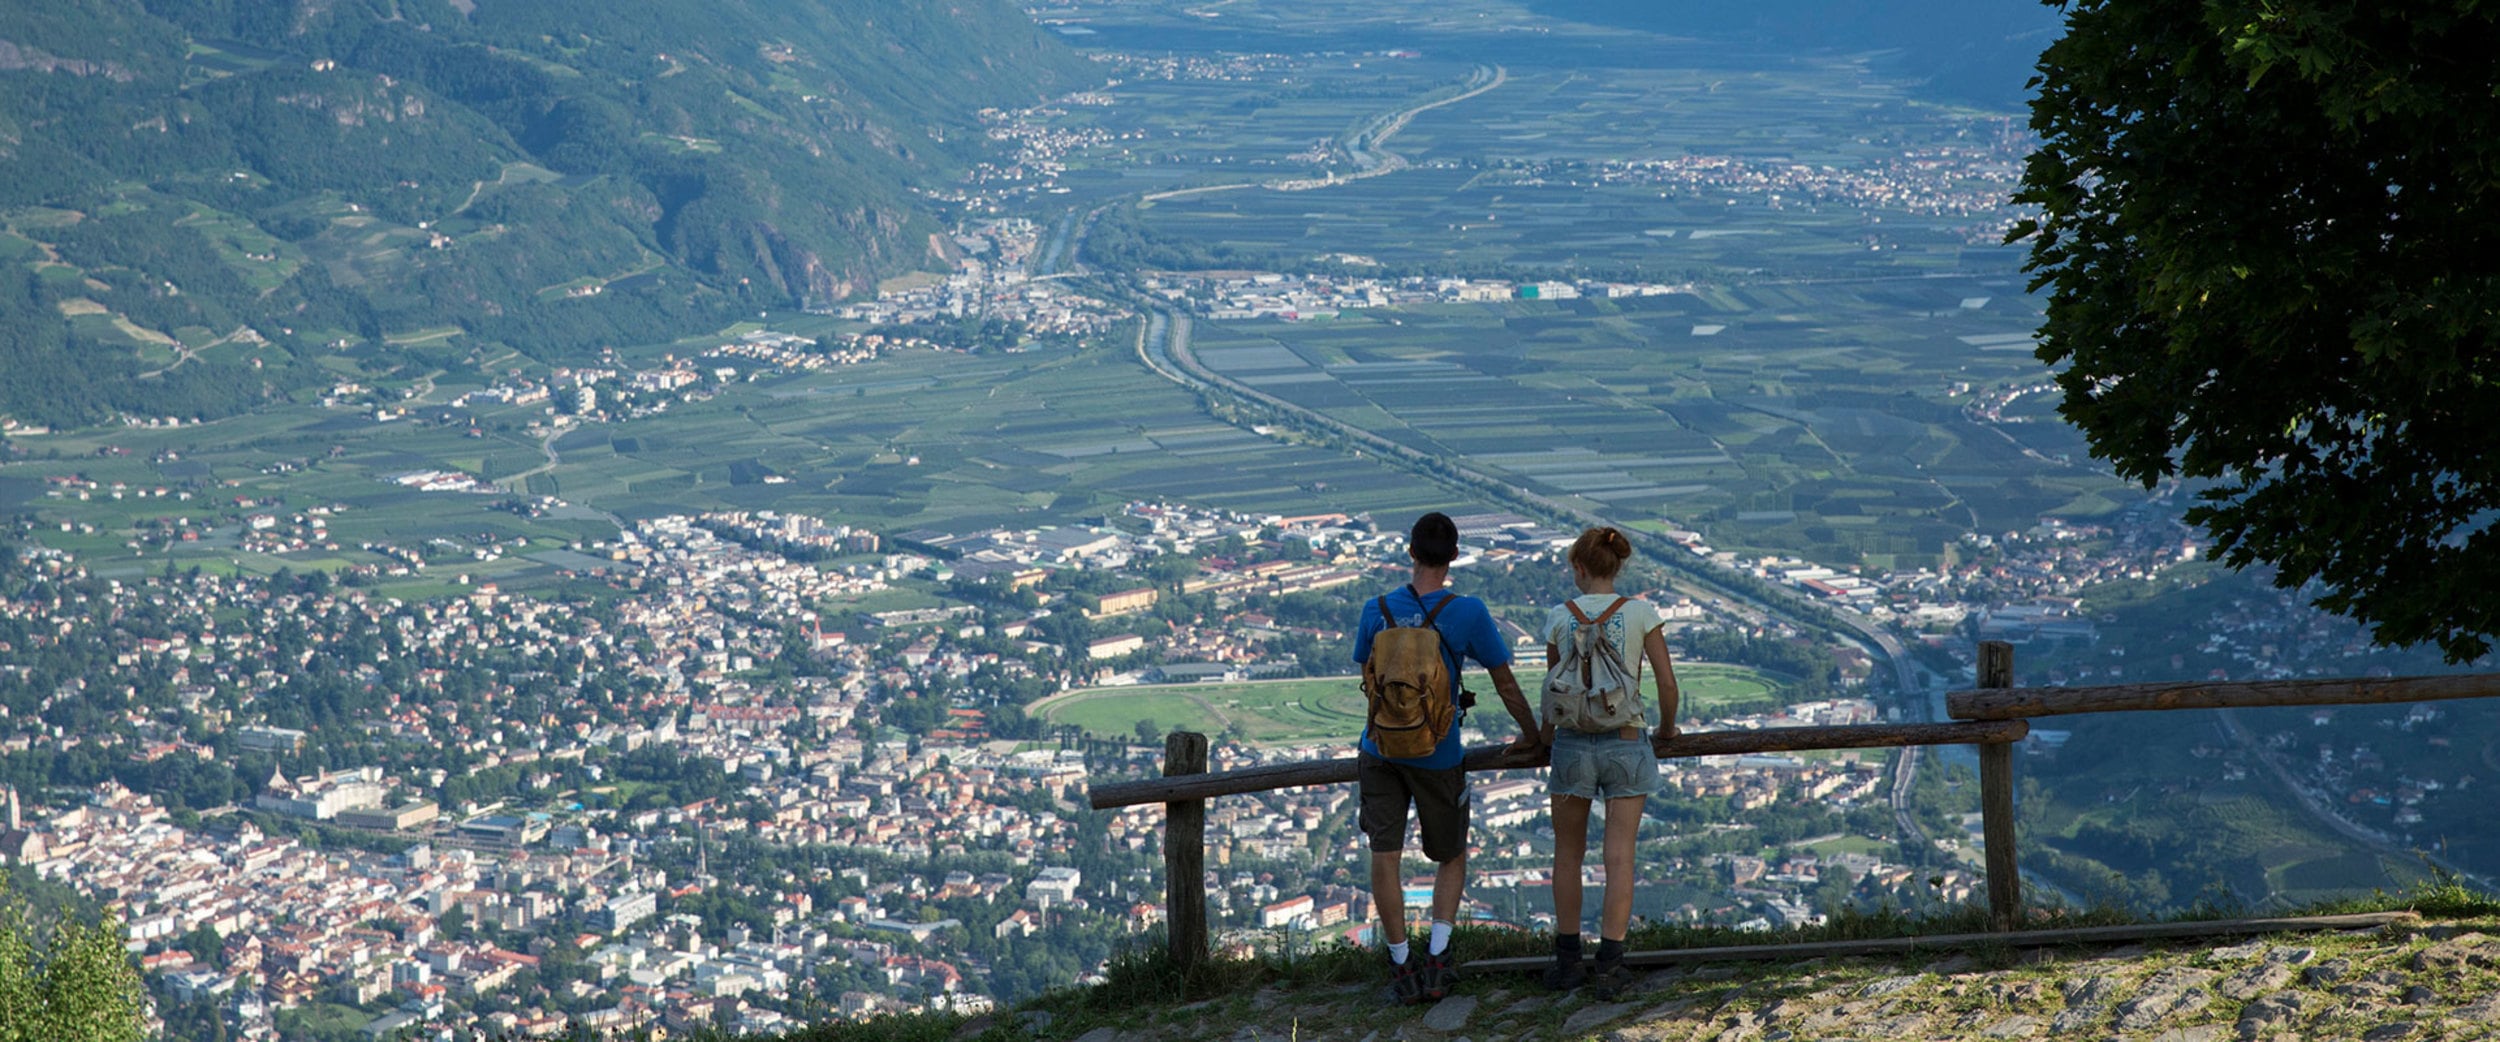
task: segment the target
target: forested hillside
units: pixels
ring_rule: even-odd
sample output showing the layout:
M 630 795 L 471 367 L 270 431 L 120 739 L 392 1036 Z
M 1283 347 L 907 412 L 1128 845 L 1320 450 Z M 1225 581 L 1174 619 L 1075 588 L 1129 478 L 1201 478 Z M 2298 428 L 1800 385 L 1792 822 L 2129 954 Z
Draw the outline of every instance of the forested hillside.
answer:
M 634 0 L 589 4 L 496 0 L 57 0 L 0 9 L 0 348 L 0 414 L 31 423 L 84 423 L 118 413 L 184 417 L 228 413 L 329 376 L 315 365 L 324 353 L 351 352 L 362 365 L 454 361 L 491 342 L 549 359 L 719 325 L 740 309 L 830 302 L 929 259 L 936 222 L 910 189 L 947 177 L 985 144 L 974 114 L 984 106 L 1016 106 L 1080 82 L 1088 65 L 999 0 L 897 5 L 868 0 Z

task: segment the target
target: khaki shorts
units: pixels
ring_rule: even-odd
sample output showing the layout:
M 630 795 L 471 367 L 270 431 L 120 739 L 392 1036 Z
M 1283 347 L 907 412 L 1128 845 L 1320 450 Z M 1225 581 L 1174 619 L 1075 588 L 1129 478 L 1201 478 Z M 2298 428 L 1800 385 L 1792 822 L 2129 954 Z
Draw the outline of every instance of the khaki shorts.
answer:
M 1403 850 L 1410 802 L 1414 806 L 1424 855 L 1433 862 L 1446 862 L 1463 856 L 1467 845 L 1471 797 L 1463 769 L 1456 767 L 1435 770 L 1395 763 L 1365 752 L 1358 756 L 1359 825 L 1375 853 L 1396 853 Z

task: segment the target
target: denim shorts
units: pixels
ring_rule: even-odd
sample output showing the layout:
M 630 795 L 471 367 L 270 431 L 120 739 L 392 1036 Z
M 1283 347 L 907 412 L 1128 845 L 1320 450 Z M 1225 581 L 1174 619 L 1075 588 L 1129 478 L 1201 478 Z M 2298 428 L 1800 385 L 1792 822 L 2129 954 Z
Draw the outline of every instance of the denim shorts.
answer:
M 1659 789 L 1660 775 L 1654 750 L 1646 732 L 1628 740 L 1613 732 L 1587 733 L 1567 730 L 1556 732 L 1551 749 L 1549 794 L 1601 800 L 1651 796 Z

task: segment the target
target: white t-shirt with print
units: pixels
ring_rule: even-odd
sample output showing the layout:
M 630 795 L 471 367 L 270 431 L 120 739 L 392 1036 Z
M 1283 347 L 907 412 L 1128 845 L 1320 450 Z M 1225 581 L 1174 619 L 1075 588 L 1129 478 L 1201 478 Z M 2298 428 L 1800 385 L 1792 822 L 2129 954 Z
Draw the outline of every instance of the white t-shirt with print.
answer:
M 1604 625 L 1607 639 L 1622 651 L 1625 662 L 1641 678 L 1646 666 L 1644 648 L 1647 635 L 1663 625 L 1663 618 L 1655 606 L 1635 596 L 1627 600 Z M 1557 605 L 1549 609 L 1543 630 L 1545 643 L 1558 648 L 1567 642 L 1579 624 L 1566 605 Z M 1592 620 L 1606 610 L 1620 594 L 1582 594 L 1572 600 Z M 1657 713 L 1654 701 L 1645 692 L 1648 683 L 1644 677 L 1644 716 L 1654 723 Z

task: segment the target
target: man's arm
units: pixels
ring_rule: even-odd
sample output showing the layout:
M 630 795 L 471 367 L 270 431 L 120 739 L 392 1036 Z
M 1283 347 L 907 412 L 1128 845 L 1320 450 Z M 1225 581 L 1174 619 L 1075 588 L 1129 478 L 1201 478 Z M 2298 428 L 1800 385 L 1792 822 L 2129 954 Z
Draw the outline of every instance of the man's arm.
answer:
M 1503 704 L 1520 728 L 1522 734 L 1509 744 L 1508 752 L 1518 753 L 1533 751 L 1543 746 L 1541 729 L 1518 681 L 1509 664 L 1487 666 L 1487 672 Z

